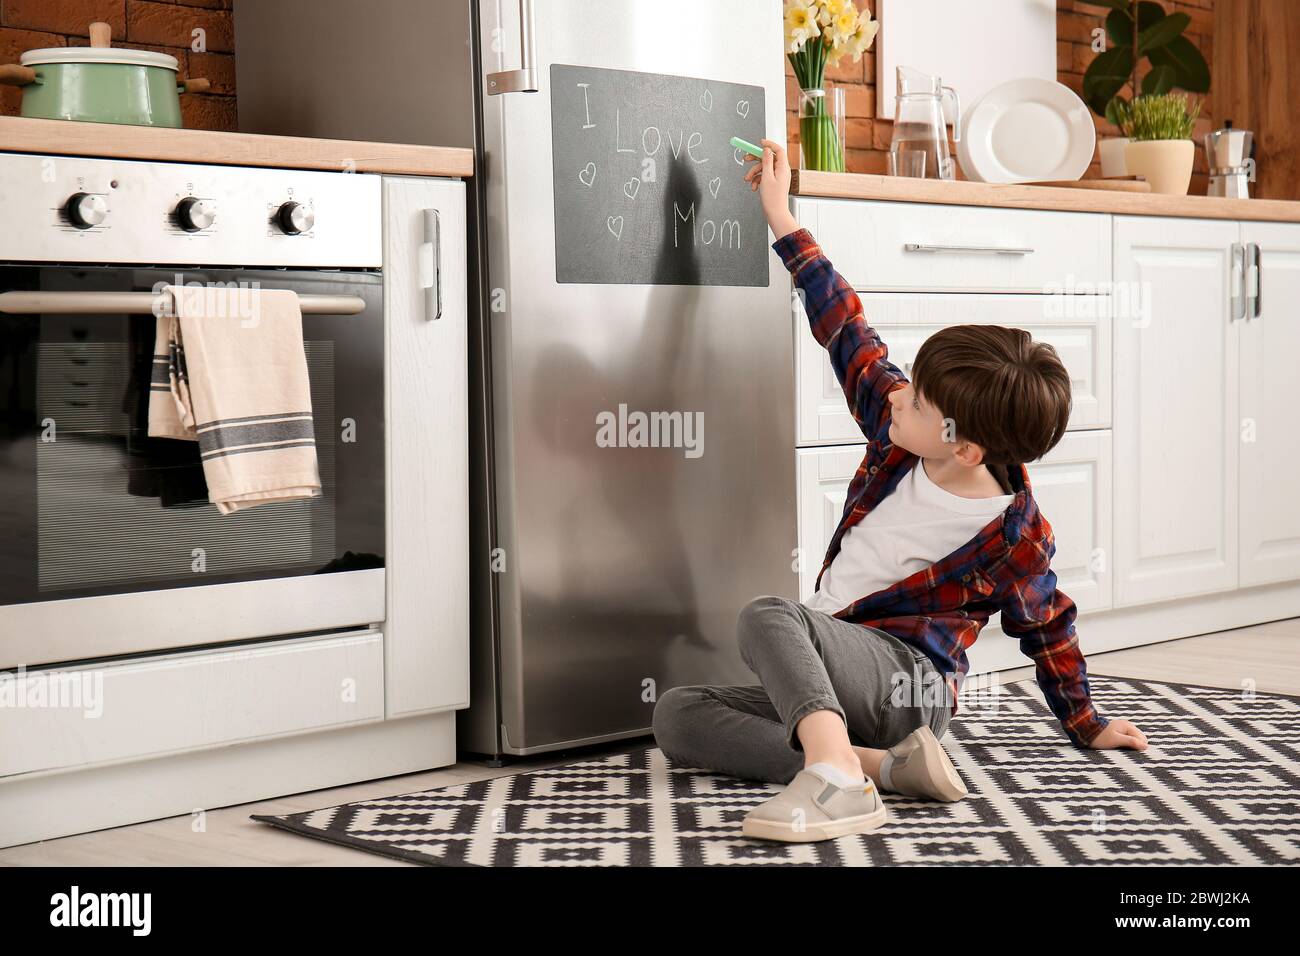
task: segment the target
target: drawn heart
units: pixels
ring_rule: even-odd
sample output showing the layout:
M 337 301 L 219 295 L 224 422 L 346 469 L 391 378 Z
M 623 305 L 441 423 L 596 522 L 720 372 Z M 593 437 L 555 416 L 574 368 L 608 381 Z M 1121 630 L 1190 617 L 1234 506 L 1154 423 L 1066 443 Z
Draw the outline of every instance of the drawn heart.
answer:
M 634 200 L 639 190 L 640 178 L 634 177 L 627 182 L 624 187 L 624 191 L 628 198 Z
M 619 216 L 612 216 L 607 218 L 607 228 L 617 239 L 621 240 L 621 233 L 623 229 L 624 219 L 621 215 Z
M 707 87 L 701 95 L 700 100 L 701 108 L 707 112 L 711 112 L 712 106 L 712 97 L 711 92 Z
M 740 100 L 736 106 L 736 111 L 743 119 L 748 117 L 750 109 L 750 102 L 747 100 Z
M 591 187 L 593 183 L 596 170 L 595 162 L 589 162 L 585 168 L 579 172 L 579 179 L 586 186 Z
M 721 177 L 716 177 L 710 180 L 708 185 L 711 195 L 716 199 L 718 195 L 721 183 Z

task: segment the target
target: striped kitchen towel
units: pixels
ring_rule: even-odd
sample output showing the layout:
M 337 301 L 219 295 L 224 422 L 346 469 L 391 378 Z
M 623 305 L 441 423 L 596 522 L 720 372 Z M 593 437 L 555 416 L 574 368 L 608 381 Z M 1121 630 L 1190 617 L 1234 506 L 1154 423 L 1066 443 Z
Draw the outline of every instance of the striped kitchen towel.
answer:
M 149 436 L 198 441 L 210 499 L 224 515 L 268 502 L 317 497 L 321 493 L 300 308 L 296 292 L 217 286 L 166 286 L 164 294 L 175 307 L 158 318 L 149 408 Z

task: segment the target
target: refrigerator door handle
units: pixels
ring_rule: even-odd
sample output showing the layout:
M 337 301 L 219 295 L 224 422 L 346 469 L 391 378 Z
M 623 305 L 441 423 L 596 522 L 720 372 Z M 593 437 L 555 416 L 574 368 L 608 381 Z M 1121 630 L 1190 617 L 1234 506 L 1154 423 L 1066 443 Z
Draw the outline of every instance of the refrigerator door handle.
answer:
M 427 321 L 440 319 L 443 312 L 441 287 L 440 215 L 438 209 L 424 209 L 423 214 L 423 232 L 424 240 L 419 247 L 418 264 L 418 271 L 420 286 L 424 293 L 425 317 Z
M 519 0 L 520 64 L 520 69 L 489 73 L 487 77 L 487 95 L 517 92 L 538 92 L 535 64 L 534 0 Z

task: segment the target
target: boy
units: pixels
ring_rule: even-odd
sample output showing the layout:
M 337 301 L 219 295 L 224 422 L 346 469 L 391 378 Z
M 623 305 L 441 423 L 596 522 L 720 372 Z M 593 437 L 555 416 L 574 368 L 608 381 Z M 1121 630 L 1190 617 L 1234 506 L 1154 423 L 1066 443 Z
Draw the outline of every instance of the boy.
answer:
M 1002 611 L 1002 627 L 1034 661 L 1037 681 L 1069 739 L 1079 747 L 1147 749 L 1146 737 L 1130 721 L 1100 717 L 1090 699 L 1085 663 L 1074 633 L 1075 605 L 1056 585 L 1052 528 L 1038 511 L 1023 462 L 1036 460 L 1056 445 L 1066 430 L 1071 405 L 1070 378 L 1053 350 L 1019 329 L 969 325 L 944 328 L 925 342 L 913 363 L 914 385 L 888 358 L 887 348 L 863 316 L 860 299 L 788 210 L 790 170 L 783 146 L 764 138 L 763 160 L 744 175 L 759 195 L 778 252 L 801 292 L 813 334 L 828 351 L 854 417 L 868 440 L 866 456 L 848 490 L 847 503 L 811 597 L 805 604 L 774 596 L 757 597 L 739 613 L 739 651 L 762 685 L 674 687 L 658 700 L 653 719 L 656 742 L 676 763 L 789 785 L 746 816 L 744 834 L 798 843 L 869 831 L 886 822 L 886 808 L 875 788 L 951 802 L 968 792 L 938 741 L 956 710 L 959 684 L 969 666 L 965 653 L 993 612 Z

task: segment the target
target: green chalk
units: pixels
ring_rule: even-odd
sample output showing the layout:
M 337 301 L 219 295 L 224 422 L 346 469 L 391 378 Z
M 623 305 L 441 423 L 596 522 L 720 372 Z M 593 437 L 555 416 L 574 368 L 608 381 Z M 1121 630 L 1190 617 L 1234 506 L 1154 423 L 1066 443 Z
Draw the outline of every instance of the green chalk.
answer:
M 730 143 L 734 148 L 742 150 L 752 155 L 757 158 L 762 158 L 763 152 L 763 148 L 748 142 L 738 137 L 732 137 Z

